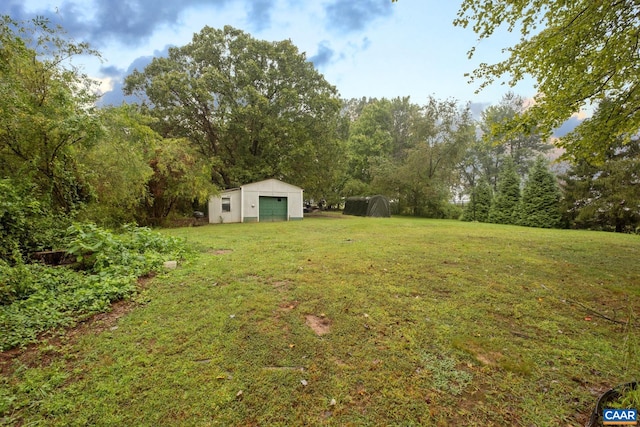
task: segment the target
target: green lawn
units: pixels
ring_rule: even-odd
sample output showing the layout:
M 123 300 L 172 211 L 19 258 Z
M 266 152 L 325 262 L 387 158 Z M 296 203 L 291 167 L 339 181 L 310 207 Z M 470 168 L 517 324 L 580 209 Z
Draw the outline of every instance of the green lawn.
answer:
M 0 382 L 0 424 L 123 426 L 269 426 L 274 425 L 397 426 L 583 426 L 601 391 L 640 376 L 640 236 L 580 231 L 551 230 L 409 218 L 373 219 L 334 215 L 287 223 L 231 224 L 164 230 L 166 234 L 185 238 L 198 254 L 176 270 L 151 280 L 136 298 L 136 308 L 107 326 L 95 322 L 87 333 L 40 344 L 29 356 L 17 357 Z

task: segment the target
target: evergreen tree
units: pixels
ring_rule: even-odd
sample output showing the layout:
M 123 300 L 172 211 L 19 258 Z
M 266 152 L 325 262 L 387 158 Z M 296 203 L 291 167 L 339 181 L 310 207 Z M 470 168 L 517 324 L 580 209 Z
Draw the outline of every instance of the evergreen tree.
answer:
M 470 202 L 466 207 L 463 215 L 462 220 L 469 221 L 488 222 L 492 199 L 492 191 L 490 186 L 487 181 L 483 179 L 473 188 Z
M 496 195 L 489 211 L 489 222 L 503 224 L 515 224 L 517 217 L 517 209 L 521 198 L 520 185 L 520 178 L 516 171 L 515 165 L 511 158 L 507 157 L 502 166 L 498 179 L 498 183 Z
M 521 202 L 518 208 L 518 224 L 525 226 L 545 228 L 555 228 L 559 226 L 561 218 L 559 205 L 560 193 L 555 176 L 548 168 L 546 160 L 540 156 L 535 163 L 523 189 Z
M 640 180 L 640 139 L 635 138 L 629 144 L 623 144 L 620 139 L 613 141 L 606 153 L 604 162 L 596 162 L 592 159 L 582 159 L 576 162 L 563 178 L 563 211 L 566 217 L 567 225 L 573 228 L 585 228 L 621 232 L 638 232 L 640 225 L 640 193 L 637 188 Z

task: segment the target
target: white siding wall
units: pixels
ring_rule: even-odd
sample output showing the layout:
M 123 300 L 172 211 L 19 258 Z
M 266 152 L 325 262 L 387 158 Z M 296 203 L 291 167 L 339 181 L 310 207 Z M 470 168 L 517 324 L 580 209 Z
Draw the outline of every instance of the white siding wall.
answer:
M 303 211 L 303 190 L 299 189 L 298 191 L 294 192 L 288 192 L 288 207 L 289 219 L 302 219 L 304 214 Z
M 241 196 L 242 192 L 241 189 L 236 189 L 223 192 L 220 196 L 211 197 L 209 203 L 209 223 L 226 223 L 241 222 L 242 215 L 241 208 Z M 230 212 L 223 212 L 222 207 L 223 198 L 230 198 Z
M 219 196 L 210 198 L 209 205 L 209 222 L 212 223 L 250 222 L 259 220 L 259 196 L 276 197 L 282 197 L 287 198 L 288 215 L 288 219 L 303 219 L 303 190 L 300 188 L 275 179 L 270 179 L 255 183 L 244 185 L 240 189 L 228 190 L 224 192 Z M 231 212 L 222 212 L 222 198 L 229 197 L 231 200 Z
M 245 188 L 243 188 L 243 222 L 254 222 L 258 221 L 259 213 L 259 192 L 255 191 L 249 191 Z

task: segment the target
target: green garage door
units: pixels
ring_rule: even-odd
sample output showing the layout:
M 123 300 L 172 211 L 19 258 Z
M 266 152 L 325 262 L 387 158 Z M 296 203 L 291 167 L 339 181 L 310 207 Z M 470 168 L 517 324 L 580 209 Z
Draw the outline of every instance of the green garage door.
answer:
M 263 197 L 262 195 L 259 199 L 259 222 L 287 221 L 287 197 Z

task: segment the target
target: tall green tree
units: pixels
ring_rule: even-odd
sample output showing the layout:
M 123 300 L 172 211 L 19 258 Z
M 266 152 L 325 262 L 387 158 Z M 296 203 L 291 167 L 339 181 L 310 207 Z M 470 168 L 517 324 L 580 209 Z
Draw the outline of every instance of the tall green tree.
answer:
M 482 141 L 486 147 L 484 151 L 487 155 L 480 158 L 485 179 L 495 184 L 497 171 L 504 156 L 511 157 L 521 178 L 525 177 L 528 171 L 535 162 L 536 157 L 549 151 L 553 146 L 545 142 L 542 135 L 538 132 L 536 127 L 526 127 L 515 124 L 520 116 L 526 113 L 527 107 L 524 98 L 511 92 L 504 95 L 499 104 L 490 106 L 483 111 L 480 126 L 482 133 Z
M 498 180 L 497 190 L 492 203 L 489 213 L 489 222 L 503 224 L 515 224 L 517 221 L 517 209 L 519 205 L 521 196 L 520 183 L 520 178 L 516 171 L 515 165 L 510 157 L 506 157 L 506 161 L 503 163 Z
M 536 161 L 529 173 L 522 192 L 522 197 L 517 212 L 517 224 L 530 227 L 549 228 L 557 228 L 561 223 L 560 200 L 561 196 L 556 177 L 549 169 L 546 161 L 543 157 L 539 157 Z
M 350 125 L 348 143 L 348 153 L 347 182 L 344 188 L 344 196 L 367 194 L 374 190 L 371 186 L 373 178 L 373 171 L 389 161 L 399 162 L 405 159 L 408 153 L 417 144 L 417 136 L 413 130 L 421 107 L 411 102 L 409 97 L 397 97 L 390 100 L 385 98 L 379 99 L 362 99 L 345 101 L 346 113 L 350 119 Z
M 509 157 L 514 163 L 521 180 L 526 179 L 528 171 L 535 161 L 536 157 L 549 151 L 553 146 L 545 142 L 541 134 L 534 126 L 527 131 L 521 128 L 514 127 L 514 120 L 526 111 L 525 99 L 510 92 L 502 98 L 499 104 L 490 106 L 484 110 L 478 124 L 479 130 L 479 137 L 474 140 L 469 147 L 461 164 L 461 174 L 463 190 L 466 194 L 473 195 L 477 190 L 478 183 L 484 180 L 491 185 L 493 191 L 497 190 L 498 176 L 505 158 Z
M 481 81 L 480 88 L 486 87 L 505 74 L 510 75 L 512 86 L 529 74 L 536 80 L 539 93 L 534 104 L 518 122 L 525 127 L 534 124 L 547 133 L 558 127 L 573 114 L 586 107 L 596 106 L 606 99 L 613 101 L 605 108 L 601 108 L 587 121 L 576 128 L 584 137 L 578 138 L 570 135 L 559 142 L 571 156 L 585 157 L 597 155 L 602 160 L 610 143 L 616 139 L 627 145 L 640 131 L 640 75 L 638 71 L 638 41 L 640 5 L 634 0 L 581 0 L 560 2 L 551 0 L 514 0 L 509 2 L 472 0 L 463 0 L 454 24 L 463 27 L 470 26 L 481 41 L 492 36 L 498 28 L 505 27 L 510 31 L 520 31 L 521 42 L 507 49 L 509 58 L 494 64 L 483 64 L 471 74 L 471 81 Z M 590 132 L 581 132 L 587 126 Z M 475 54 L 472 48 L 468 56 Z
M 488 222 L 493 196 L 493 192 L 492 188 L 485 179 L 481 179 L 472 189 L 470 193 L 470 201 L 465 207 L 463 213 L 462 220 L 469 221 Z
M 8 178 L 19 178 L 22 182 L 32 182 L 39 201 L 55 210 L 67 213 L 77 209 L 79 205 L 91 199 L 91 191 L 76 161 L 77 152 L 94 143 L 101 130 L 99 118 L 94 106 L 97 97 L 94 82 L 72 65 L 72 59 L 81 55 L 98 55 L 87 44 L 70 42 L 61 29 L 51 27 L 47 21 L 39 18 L 26 22 L 16 22 L 4 15 L 0 20 L 0 176 Z
M 373 103 L 378 102 L 378 98 L 372 98 L 362 97 L 360 98 L 355 98 L 343 100 L 342 111 L 342 115 L 350 122 L 355 122 L 359 118 L 362 113 L 363 109 L 369 104 Z
M 620 140 L 609 143 L 604 162 L 587 159 L 578 160 L 562 178 L 563 202 L 563 211 L 566 217 L 567 225 L 573 228 L 583 228 L 621 232 L 637 232 L 640 227 L 640 193 L 638 189 L 640 182 L 640 139 L 635 138 L 629 144 L 623 144 Z
M 316 170 L 319 162 L 327 169 L 334 168 L 328 156 L 340 144 L 335 134 L 341 105 L 337 92 L 290 41 L 270 42 L 257 40 L 240 30 L 225 25 L 224 29 L 204 28 L 186 46 L 170 48 L 167 58 L 156 58 L 142 71 L 135 71 L 125 81 L 125 91 L 129 94 L 138 94 L 158 122 L 156 128 L 164 138 L 186 138 L 206 158 L 211 162 L 212 180 L 217 186 L 224 188 L 234 187 L 250 181 L 273 177 L 284 179 L 301 186 L 313 193 L 316 189 L 313 174 L 305 172 Z
M 77 155 L 78 159 L 94 192 L 94 197 L 80 217 L 109 227 L 129 222 L 136 222 L 147 225 L 159 225 L 171 214 L 186 214 L 190 216 L 196 207 L 203 204 L 216 190 L 210 179 L 210 165 L 189 142 L 183 139 L 164 138 L 151 128 L 154 119 L 145 115 L 133 104 L 101 109 L 100 114 L 104 133 L 97 143 Z
M 153 170 L 149 164 L 150 153 L 160 140 L 160 136 L 149 127 L 151 119 L 138 113 L 136 107 L 129 105 L 104 108 L 99 112 L 103 130 L 102 134 L 96 143 L 78 153 L 77 160 L 84 172 L 87 181 L 93 190 L 94 196 L 82 214 L 85 218 L 102 225 L 113 226 L 137 221 L 137 211 L 149 196 L 147 184 L 153 175 Z
M 392 99 L 390 104 L 391 116 L 391 134 L 392 138 L 391 147 L 391 155 L 393 159 L 398 160 L 404 159 L 408 153 L 419 141 L 419 135 L 414 130 L 414 123 L 420 117 L 421 111 L 421 107 L 417 104 L 411 102 L 410 97 L 397 97 Z
M 348 164 L 350 177 L 367 185 L 373 180 L 372 169 L 375 163 L 391 155 L 393 138 L 393 119 L 390 100 L 382 99 L 370 103 L 365 106 L 355 121 L 351 124 L 348 143 L 349 160 Z
M 204 203 L 216 190 L 210 180 L 210 165 L 185 139 L 158 138 L 157 143 L 150 147 L 148 161 L 153 173 L 146 185 L 148 194 L 138 212 L 140 222 L 150 225 L 161 225 L 172 213 L 179 212 L 191 214 L 195 207 Z
M 441 101 L 431 98 L 412 118 L 410 133 L 415 140 L 411 148 L 406 149 L 403 157 L 399 159 L 390 155 L 375 170 L 375 177 L 372 184 L 375 189 L 399 200 L 399 210 L 417 216 L 440 217 L 448 216 L 448 206 L 452 188 L 457 185 L 457 172 L 459 163 L 469 143 L 473 139 L 474 129 L 470 114 L 467 109 L 460 110 L 455 100 Z

